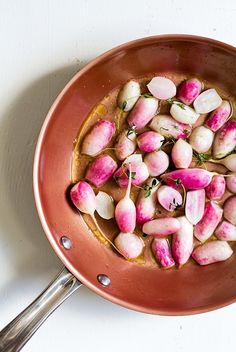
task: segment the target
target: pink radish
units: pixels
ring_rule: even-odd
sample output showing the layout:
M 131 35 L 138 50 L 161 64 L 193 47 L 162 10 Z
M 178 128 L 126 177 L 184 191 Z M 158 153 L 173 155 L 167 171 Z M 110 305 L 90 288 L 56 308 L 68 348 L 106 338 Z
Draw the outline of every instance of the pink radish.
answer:
M 236 226 L 226 221 L 223 221 L 217 228 L 214 233 L 217 238 L 221 240 L 230 241 L 236 241 Z
M 156 208 L 156 192 L 160 184 L 158 180 L 154 178 L 151 178 L 146 184 L 142 190 L 139 193 L 136 203 L 136 219 L 138 224 L 141 225 L 148 221 L 149 221 L 154 217 Z
M 200 93 L 202 88 L 202 84 L 201 83 L 198 79 L 194 78 L 182 82 L 178 88 L 177 93 L 177 98 L 185 104 L 188 105 L 192 104 L 193 102 L 197 97 Z
M 117 141 L 115 145 L 115 152 L 116 156 L 119 160 L 123 160 L 129 156 L 129 155 L 133 154 L 136 148 L 136 134 L 134 130 L 135 129 L 129 129 L 124 131 L 118 136 Z
M 175 188 L 181 188 L 182 186 L 189 190 L 200 189 L 204 188 L 209 185 L 214 174 L 214 173 L 208 171 L 203 169 L 195 168 L 192 168 L 188 169 L 176 170 L 165 174 L 161 176 L 162 180 L 169 185 Z
M 204 242 L 209 238 L 211 237 L 215 230 L 221 220 L 223 214 L 223 210 L 220 206 L 215 203 L 211 201 L 206 204 L 203 216 L 201 220 L 197 224 L 195 227 L 194 231 L 194 235 L 199 241 Z
M 146 131 L 138 136 L 137 139 L 137 143 L 140 150 L 145 152 L 147 153 L 152 152 L 157 150 L 161 147 L 165 140 L 163 136 L 156 132 L 152 131 Z
M 216 134 L 214 141 L 213 148 L 213 157 L 217 159 L 220 159 L 224 157 L 235 149 L 236 145 L 236 121 L 234 120 L 229 120 Z
M 101 155 L 92 161 L 92 162 L 89 166 L 87 171 L 86 174 L 86 179 L 91 182 L 91 183 L 97 187 L 100 187 L 106 183 L 110 177 L 112 177 L 113 173 L 116 171 L 117 167 L 117 163 L 108 155 Z
M 204 244 L 200 246 L 199 246 L 193 251 L 192 256 L 198 264 L 202 265 L 206 265 L 218 262 L 227 260 L 233 253 L 233 251 L 229 245 L 226 241 L 211 241 L 209 242 Z
M 205 126 L 209 128 L 214 132 L 218 131 L 224 124 L 227 121 L 231 114 L 232 109 L 230 104 L 228 101 L 224 100 L 223 100 L 221 105 L 216 109 L 212 112 L 205 122 Z
M 206 193 L 207 197 L 211 200 L 220 200 L 223 196 L 225 192 L 225 180 L 223 176 L 221 175 L 214 175 L 212 179 L 210 184 L 206 187 Z
M 115 133 L 116 128 L 115 127 L 115 123 L 107 120 L 99 120 L 92 128 L 90 131 L 85 137 L 83 141 L 82 146 L 81 152 L 82 154 L 86 154 L 92 156 L 94 156 L 99 153 L 108 145 Z
M 231 175 L 228 177 L 226 177 L 226 185 L 228 190 L 233 193 L 236 193 L 236 174 L 235 172 L 231 172 L 227 175 Z
M 147 85 L 148 89 L 154 97 L 155 97 L 162 100 L 166 100 L 171 98 L 175 96 L 176 94 L 176 87 L 173 81 L 165 77 L 158 76 L 153 78 L 152 79 Z
M 196 225 L 202 218 L 204 213 L 205 203 L 205 191 L 204 189 L 200 189 L 198 190 L 188 191 L 186 197 L 185 210 L 185 214 L 188 221 L 194 225 Z
M 208 89 L 200 94 L 195 100 L 193 104 L 194 108 L 197 113 L 203 114 L 208 113 L 214 110 L 220 106 L 222 102 L 222 100 L 220 96 L 218 94 L 215 89 Z
M 120 200 L 116 206 L 115 211 L 115 218 L 118 226 L 121 232 L 125 232 L 126 233 L 130 232 L 131 234 L 134 230 L 136 225 L 136 209 L 133 201 L 130 199 L 131 183 L 132 178 L 131 177 L 132 173 L 130 163 L 129 166 L 129 179 L 125 197 Z
M 174 234 L 172 238 L 172 253 L 175 260 L 177 264 L 182 265 L 186 263 L 191 255 L 191 254 L 193 250 L 193 225 L 189 222 L 185 216 L 184 216 L 177 218 L 180 224 L 180 229 L 175 233 Z
M 139 83 L 134 80 L 130 80 L 122 87 L 118 95 L 117 101 L 118 103 L 119 108 L 126 112 L 131 110 L 135 104 L 139 97 L 141 93 L 140 87 Z
M 170 211 L 172 212 L 182 205 L 183 201 L 181 194 L 176 190 L 173 188 L 169 186 L 164 186 L 164 185 L 160 187 L 157 192 L 157 198 L 161 206 L 168 211 Z
M 158 101 L 156 98 L 148 96 L 147 98 L 145 95 L 140 97 L 132 110 L 129 115 L 127 119 L 129 126 L 137 128 L 135 129 L 140 129 L 146 126 L 151 120 L 154 116 L 157 110 L 158 106 Z
M 156 115 L 152 120 L 150 127 L 153 130 L 168 138 L 172 137 L 176 139 L 181 138 L 187 138 L 189 135 L 191 131 L 191 127 L 187 124 L 180 123 L 173 119 L 171 116 L 167 115 Z
M 161 238 L 155 238 L 152 243 L 152 251 L 157 261 L 162 267 L 167 268 L 173 267 L 175 264 L 175 262 L 172 256 L 169 243 L 167 239 Z
M 126 259 L 134 259 L 141 255 L 142 252 L 144 247 L 144 243 L 142 239 L 138 236 L 132 233 L 124 233 L 120 232 L 118 236 L 116 237 L 114 241 L 115 245 Z
M 210 159 L 209 161 L 215 163 L 220 164 L 224 166 L 229 170 L 235 172 L 236 172 L 236 154 L 230 154 L 224 158 L 219 160 Z M 230 180 L 230 177 L 229 178 Z
M 96 197 L 94 192 L 91 186 L 86 182 L 82 180 L 81 180 L 73 186 L 70 192 L 70 196 L 71 200 L 77 209 L 81 212 L 90 215 L 94 223 L 104 239 L 112 246 L 121 254 L 123 255 L 119 250 L 113 243 L 104 233 L 97 222 L 97 221 L 94 214 L 96 209 Z
M 188 106 L 182 103 L 180 103 L 177 101 L 173 101 L 170 109 L 170 113 L 174 119 L 180 123 L 189 124 L 191 125 L 195 123 L 198 119 L 200 115 L 201 114 L 196 113 L 195 110 Z
M 167 218 L 160 218 L 149 221 L 144 224 L 142 230 L 145 234 L 158 237 L 164 237 L 170 235 L 174 233 L 180 229 L 180 224 L 177 218 L 169 217 L 165 217 Z
M 209 129 L 203 126 L 198 126 L 200 127 L 197 127 L 193 130 L 189 140 L 189 142 L 193 149 L 199 153 L 204 153 L 208 151 L 211 147 L 213 142 L 214 137 L 214 133 Z
M 174 145 L 171 152 L 171 157 L 174 164 L 176 168 L 188 168 L 192 161 L 192 157 L 193 153 L 191 145 L 184 140 L 183 139 L 179 139 Z
M 165 172 L 169 165 L 169 158 L 167 154 L 164 151 L 160 150 L 161 151 L 157 151 L 150 153 L 148 153 L 144 158 L 144 163 L 146 164 L 150 176 L 158 176 L 163 173 Z
M 224 204 L 224 216 L 226 220 L 227 220 L 234 225 L 236 225 L 236 196 L 230 196 L 232 197 L 228 198 Z

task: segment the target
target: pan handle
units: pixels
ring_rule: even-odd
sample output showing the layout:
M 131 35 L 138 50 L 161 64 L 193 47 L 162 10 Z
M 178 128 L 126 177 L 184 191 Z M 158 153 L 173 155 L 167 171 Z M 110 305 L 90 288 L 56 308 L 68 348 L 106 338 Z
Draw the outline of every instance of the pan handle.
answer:
M 39 296 L 23 311 L 0 332 L 0 352 L 16 352 L 20 350 L 52 312 L 77 289 L 82 285 L 65 267 L 57 276 Z

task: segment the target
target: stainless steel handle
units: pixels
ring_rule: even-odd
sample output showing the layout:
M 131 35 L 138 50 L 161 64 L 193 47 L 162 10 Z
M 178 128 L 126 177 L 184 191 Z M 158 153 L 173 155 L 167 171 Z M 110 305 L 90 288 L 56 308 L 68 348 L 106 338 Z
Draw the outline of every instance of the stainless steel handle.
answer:
M 52 312 L 77 289 L 82 285 L 65 267 L 58 275 L 38 297 L 22 312 L 0 332 L 0 352 L 16 352 L 20 350 Z

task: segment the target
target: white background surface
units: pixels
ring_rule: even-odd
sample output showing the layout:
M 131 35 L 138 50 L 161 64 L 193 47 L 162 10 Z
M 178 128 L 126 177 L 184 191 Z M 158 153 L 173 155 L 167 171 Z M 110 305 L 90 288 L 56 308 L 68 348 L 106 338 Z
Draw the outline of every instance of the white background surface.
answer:
M 232 1 L 148 0 L 121 1 L 63 0 L 34 1 L 18 0 L 0 1 L 0 189 L 0 329 L 29 303 L 47 284 L 58 271 L 61 265 L 51 249 L 41 229 L 35 209 L 32 192 L 32 158 L 37 134 L 46 113 L 56 96 L 73 74 L 94 57 L 112 47 L 135 38 L 164 33 L 186 33 L 203 35 L 214 38 L 236 45 L 236 1 Z M 83 287 L 55 312 L 34 336 L 24 349 L 25 352 L 60 351 L 71 350 L 88 352 L 93 351 L 131 351 L 140 352 L 151 350 L 162 351 L 187 351 L 196 352 L 200 350 L 218 351 L 235 349 L 234 337 L 236 317 L 236 304 L 213 312 L 190 317 L 163 317 L 147 315 L 127 310 L 104 300 Z

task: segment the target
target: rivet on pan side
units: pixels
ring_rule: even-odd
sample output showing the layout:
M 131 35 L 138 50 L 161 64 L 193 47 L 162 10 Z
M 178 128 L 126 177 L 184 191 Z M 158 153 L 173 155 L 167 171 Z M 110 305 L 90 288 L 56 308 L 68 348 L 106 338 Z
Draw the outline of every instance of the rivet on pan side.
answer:
M 108 276 L 104 274 L 101 274 L 97 276 L 97 280 L 104 286 L 108 286 L 109 285 L 111 281 L 109 277 Z
M 72 244 L 71 240 L 67 237 L 66 236 L 62 236 L 60 240 L 62 245 L 64 248 L 69 250 L 70 248 L 71 250 Z

